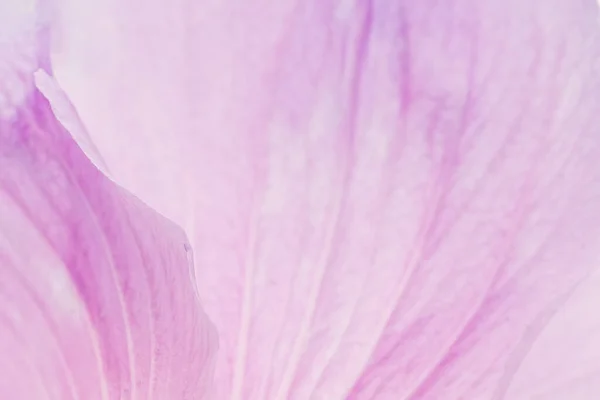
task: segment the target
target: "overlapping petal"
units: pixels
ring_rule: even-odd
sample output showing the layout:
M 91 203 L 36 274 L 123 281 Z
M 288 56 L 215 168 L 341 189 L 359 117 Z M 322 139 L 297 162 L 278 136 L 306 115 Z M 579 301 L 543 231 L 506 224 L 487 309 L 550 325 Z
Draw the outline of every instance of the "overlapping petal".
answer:
M 26 47 L 11 42 L 16 36 L 3 35 L 0 54 L 2 110 L 0 117 L 0 352 L 0 397 L 4 399 L 108 400 L 119 399 L 203 399 L 209 395 L 217 343 L 214 329 L 200 305 L 192 271 L 191 249 L 182 230 L 105 177 L 87 158 L 67 131 L 57 120 L 47 99 L 35 86 L 34 71 L 45 63 L 35 59 L 38 32 L 36 9 L 32 7 L 20 22 L 34 34 L 25 36 Z M 23 65 L 16 56 L 32 57 Z M 43 83 L 52 79 L 40 71 Z M 4 28 L 7 14 L 3 13 L 0 17 Z M 18 52 L 35 49 L 30 55 Z M 62 117 L 77 118 L 73 114 Z
M 221 335 L 222 351 L 216 365 L 219 399 L 495 399 L 504 397 L 524 355 L 546 323 L 600 262 L 600 164 L 600 139 L 597 6 L 593 0 L 510 1 L 311 1 L 307 2 L 129 1 L 86 2 L 64 0 L 60 9 L 54 63 L 60 80 L 75 103 L 115 178 L 186 228 L 195 248 L 200 295 Z

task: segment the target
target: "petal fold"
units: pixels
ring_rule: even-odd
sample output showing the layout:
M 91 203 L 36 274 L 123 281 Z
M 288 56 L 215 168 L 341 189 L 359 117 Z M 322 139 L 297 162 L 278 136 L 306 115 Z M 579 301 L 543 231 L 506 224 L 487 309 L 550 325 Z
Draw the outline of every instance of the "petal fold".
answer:
M 10 117 L 0 118 L 0 352 L 0 397 L 15 399 L 97 400 L 128 399 L 205 399 L 209 394 L 217 344 L 214 329 L 201 307 L 194 279 L 190 246 L 182 230 L 105 177 L 89 160 L 56 118 L 47 99 L 33 85 Z

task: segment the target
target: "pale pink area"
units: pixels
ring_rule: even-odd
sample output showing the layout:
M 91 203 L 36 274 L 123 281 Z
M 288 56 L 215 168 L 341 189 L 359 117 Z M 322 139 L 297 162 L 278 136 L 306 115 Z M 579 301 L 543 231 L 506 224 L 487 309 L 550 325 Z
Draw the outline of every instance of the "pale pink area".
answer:
M 600 271 L 597 271 L 592 277 L 580 285 L 562 309 L 551 318 L 547 326 L 539 336 L 533 331 L 527 344 L 533 344 L 518 370 L 506 394 L 506 399 L 523 400 L 561 400 L 565 399 L 582 400 L 597 400 L 600 393 L 600 313 L 598 309 L 600 302 Z
M 6 118 L 14 116 L 18 107 L 25 99 L 28 93 L 34 86 L 32 73 L 39 67 L 38 37 L 43 31 L 42 17 L 38 14 L 37 0 L 2 0 L 0 4 L 0 118 Z
M 191 248 L 182 230 L 105 177 L 89 160 L 56 118 L 47 100 L 35 87 L 34 71 L 44 60 L 33 61 L 26 69 L 10 52 L 3 51 L 15 36 L 0 35 L 0 66 L 16 73 L 0 75 L 0 98 L 11 100 L 0 114 L 0 399 L 33 400 L 204 399 L 209 397 L 218 343 L 215 330 L 200 305 L 193 272 Z M 43 74 L 49 93 L 51 77 Z M 62 113 L 65 120 L 76 118 L 74 114 Z M 29 47 L 38 46 L 33 35 Z M 72 126 L 83 126 L 71 119 Z M 7 23 L 1 14 L 0 25 Z
M 215 377 L 218 399 L 494 400 L 502 398 L 533 342 L 575 287 L 600 264 L 600 107 L 598 19 L 594 0 L 307 1 L 249 2 L 218 1 L 60 0 L 53 61 L 57 76 L 81 115 L 115 179 L 188 230 L 195 252 L 199 294 L 221 337 Z

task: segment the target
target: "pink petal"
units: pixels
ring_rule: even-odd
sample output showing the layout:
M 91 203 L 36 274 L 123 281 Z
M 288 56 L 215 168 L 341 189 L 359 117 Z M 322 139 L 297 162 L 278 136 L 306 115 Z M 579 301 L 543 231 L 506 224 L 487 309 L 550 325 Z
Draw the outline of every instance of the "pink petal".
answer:
M 197 254 L 197 274 L 202 300 L 222 335 L 216 374 L 219 399 L 492 399 L 502 396 L 536 335 L 600 261 L 600 139 L 597 6 L 592 0 L 475 1 L 217 2 L 116 0 L 101 2 L 63 1 L 53 64 L 116 179 L 187 229 Z
M 0 52 L 0 65 L 19 73 L 0 75 L 1 87 L 13 89 L 19 105 L 7 103 L 0 121 L 0 355 L 0 398 L 25 400 L 50 399 L 110 400 L 115 399 L 203 399 L 207 397 L 213 370 L 216 341 L 214 329 L 201 308 L 192 275 L 191 250 L 181 230 L 109 180 L 93 166 L 55 117 L 48 102 L 34 86 L 33 71 L 21 68 L 7 52 Z

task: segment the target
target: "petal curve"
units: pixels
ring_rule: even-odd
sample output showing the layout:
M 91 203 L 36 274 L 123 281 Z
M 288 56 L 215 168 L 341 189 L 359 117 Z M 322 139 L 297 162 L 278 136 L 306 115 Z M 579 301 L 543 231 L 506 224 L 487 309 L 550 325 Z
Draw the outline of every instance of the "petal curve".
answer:
M 278 2 L 272 7 L 226 2 L 144 2 L 115 0 L 83 10 L 85 2 L 66 2 L 62 46 L 54 60 L 61 78 L 118 181 L 186 228 L 197 252 L 200 293 L 222 337 L 223 351 L 216 365 L 219 399 L 486 399 L 501 395 L 531 336 L 598 264 L 600 239 L 599 101 L 597 4 L 592 0 L 515 1 L 476 0 Z M 102 48 L 111 48 L 110 63 L 96 63 Z M 127 137 L 109 138 L 105 134 L 130 126 Z M 152 179 L 163 183 L 158 194 Z M 152 36 L 153 47 L 144 45 Z
M 0 65 L 14 67 L 17 75 L 2 74 L 0 89 L 7 87 L 14 89 L 6 98 L 13 101 L 0 117 L 0 349 L 0 397 L 15 399 L 97 400 L 130 399 L 205 399 L 210 394 L 215 352 L 217 346 L 214 328 L 201 308 L 193 276 L 190 247 L 182 230 L 105 177 L 89 160 L 55 117 L 47 100 L 35 87 L 33 70 L 22 69 L 9 53 L 0 53 Z

